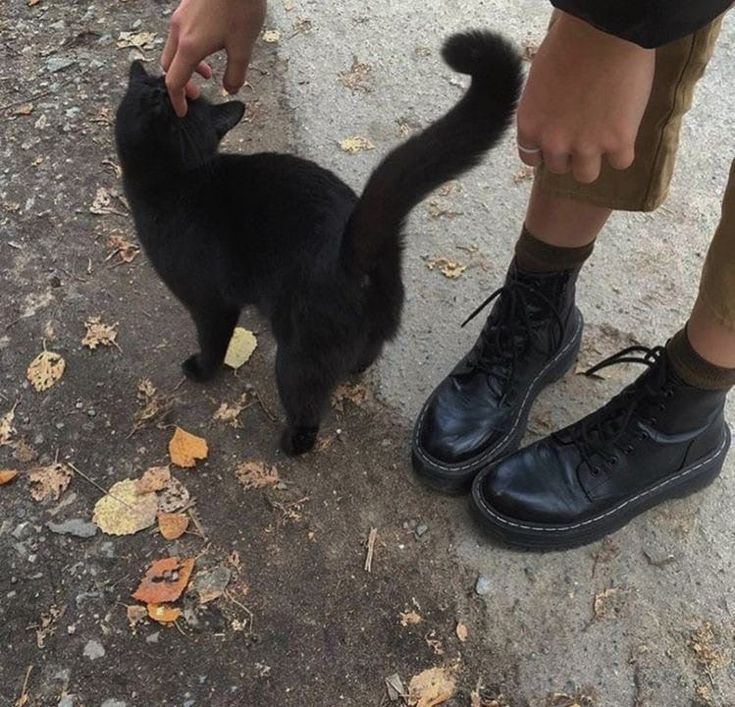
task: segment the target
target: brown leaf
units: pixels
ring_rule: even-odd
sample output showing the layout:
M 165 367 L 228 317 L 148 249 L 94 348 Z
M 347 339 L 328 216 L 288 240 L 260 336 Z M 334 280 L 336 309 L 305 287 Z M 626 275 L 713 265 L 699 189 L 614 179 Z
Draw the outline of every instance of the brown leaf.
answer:
M 176 398 L 159 392 L 149 379 L 143 379 L 138 386 L 137 396 L 142 408 L 135 412 L 133 426 L 130 435 L 142 429 L 156 425 L 160 426 L 165 423 L 173 408 Z
M 107 258 L 108 260 L 117 255 L 121 262 L 128 264 L 134 261 L 140 252 L 140 248 L 126 239 L 120 234 L 113 234 L 109 236 L 107 244 L 111 251 Z
M 253 489 L 258 489 L 276 485 L 281 480 L 277 469 L 275 466 L 268 468 L 264 462 L 246 462 L 239 465 L 235 471 L 236 476 L 242 485 L 246 490 Z
M 116 330 L 117 323 L 110 325 L 102 323 L 100 317 L 91 317 L 85 322 L 86 334 L 82 340 L 82 345 L 94 351 L 99 346 L 103 346 L 108 347 L 116 344 L 117 331 Z
M 438 269 L 447 279 L 457 279 L 464 273 L 468 266 L 452 261 L 442 256 L 426 260 L 426 267 L 430 270 Z
M 14 407 L 0 418 L 0 447 L 10 444 L 12 437 L 15 435 L 17 431 L 13 424 L 15 416 L 16 403 Z
M 400 621 L 402 626 L 406 627 L 410 625 L 415 625 L 419 623 L 423 620 L 421 616 L 414 610 L 399 613 Z
M 25 441 L 22 439 L 15 443 L 15 449 L 13 455 L 15 459 L 23 463 L 34 461 L 38 458 L 38 452 Z
M 359 384 L 341 384 L 335 390 L 332 396 L 332 407 L 342 413 L 344 409 L 344 401 L 348 400 L 357 406 L 362 406 L 368 396 L 368 391 L 365 385 Z
M 181 615 L 181 609 L 164 604 L 159 604 L 149 603 L 147 606 L 147 612 L 149 617 L 155 621 L 162 624 L 174 623 Z
M 140 31 L 142 32 L 120 32 L 118 38 L 116 46 L 121 49 L 124 48 L 135 48 L 140 50 L 149 49 L 153 49 L 155 45 L 154 41 L 157 35 L 153 32 Z
M 208 454 L 208 448 L 206 440 L 189 433 L 177 426 L 175 432 L 169 443 L 169 452 L 172 463 L 183 468 L 190 468 L 195 466 L 197 460 L 203 460 L 207 458 Z
M 158 496 L 158 508 L 160 512 L 167 513 L 172 513 L 180 510 L 186 507 L 190 500 L 190 495 L 187 489 L 178 479 L 171 477 L 169 484 Z
M 148 615 L 146 607 L 139 605 L 130 605 L 126 607 L 127 618 L 130 628 L 134 631 L 137 624 L 142 622 Z
M 62 376 L 65 370 L 66 363 L 59 353 L 47 351 L 43 351 L 32 361 L 27 370 L 26 376 L 28 380 L 37 392 L 42 392 L 47 390 L 53 386 Z
M 618 588 L 610 587 L 595 595 L 593 602 L 593 610 L 595 619 L 599 620 L 617 618 L 619 615 L 625 603 L 625 592 Z
M 367 93 L 371 92 L 372 88 L 370 84 L 370 76 L 372 68 L 369 64 L 359 62 L 355 56 L 350 70 L 341 74 L 340 80 L 343 85 L 348 88 L 354 93 L 360 92 Z
M 360 136 L 352 136 L 339 141 L 339 145 L 342 150 L 350 154 L 355 154 L 374 149 L 374 144 L 367 138 Z
M 160 533 L 167 540 L 173 540 L 182 536 L 188 528 L 189 522 L 189 517 L 184 513 L 158 513 L 158 525 Z
M 73 473 L 69 467 L 61 463 L 56 462 L 45 467 L 38 467 L 34 469 L 28 474 L 28 478 L 31 485 L 31 495 L 37 501 L 43 501 L 49 499 L 58 500 L 62 494 L 70 484 Z
M 223 566 L 219 566 L 208 571 L 202 572 L 198 572 L 191 583 L 191 591 L 196 592 L 199 596 L 199 603 L 204 604 L 212 601 L 218 598 L 224 593 L 231 578 L 231 570 Z
M 468 635 L 468 629 L 466 625 L 458 621 L 457 623 L 455 631 L 458 638 L 462 643 L 466 642 Z
M 32 103 L 25 103 L 13 109 L 13 115 L 24 116 L 30 115 L 33 111 L 34 107 Z
M 238 418 L 243 409 L 247 407 L 246 402 L 248 397 L 248 393 L 243 393 L 239 400 L 231 405 L 223 402 L 215 412 L 213 416 L 213 419 L 227 423 L 236 428 L 241 427 Z
M 168 487 L 171 481 L 171 474 L 168 466 L 155 466 L 146 470 L 140 479 L 136 480 L 135 490 L 137 494 L 142 494 L 160 491 Z
M 9 469 L 0 470 L 0 486 L 9 483 L 15 479 L 18 475 L 18 471 Z
M 195 562 L 194 558 L 181 559 L 175 556 L 157 560 L 151 563 L 147 569 L 143 579 L 132 596 L 137 600 L 147 604 L 164 604 L 176 601 L 185 589 L 189 581 Z

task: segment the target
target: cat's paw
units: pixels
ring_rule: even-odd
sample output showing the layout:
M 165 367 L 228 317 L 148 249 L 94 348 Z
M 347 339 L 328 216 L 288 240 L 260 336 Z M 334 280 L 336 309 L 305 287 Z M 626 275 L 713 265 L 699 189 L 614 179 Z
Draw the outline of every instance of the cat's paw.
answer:
M 281 449 L 289 456 L 298 456 L 306 453 L 310 451 L 314 448 L 316 442 L 318 429 L 299 429 L 297 430 L 287 429 L 283 431 L 281 438 Z
M 182 364 L 182 369 L 187 378 L 196 382 L 205 382 L 211 379 L 214 375 L 215 371 L 203 368 L 200 362 L 199 354 L 195 354 L 186 359 Z

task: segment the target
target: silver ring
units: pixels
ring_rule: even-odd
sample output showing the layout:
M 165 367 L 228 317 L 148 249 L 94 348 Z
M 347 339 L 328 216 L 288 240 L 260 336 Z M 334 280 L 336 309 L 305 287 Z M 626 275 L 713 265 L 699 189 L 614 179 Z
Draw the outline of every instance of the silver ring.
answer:
M 541 148 L 537 147 L 530 148 L 521 145 L 518 142 L 517 147 L 520 152 L 526 154 L 538 154 L 542 152 Z

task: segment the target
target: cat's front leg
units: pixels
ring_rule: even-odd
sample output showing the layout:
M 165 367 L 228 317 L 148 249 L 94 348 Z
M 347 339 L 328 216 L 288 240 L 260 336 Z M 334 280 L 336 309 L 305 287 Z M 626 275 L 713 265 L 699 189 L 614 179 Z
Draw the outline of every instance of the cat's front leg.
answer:
M 219 370 L 222 366 L 227 349 L 239 317 L 239 309 L 218 303 L 189 309 L 196 326 L 200 348 L 200 352 L 191 356 L 182 363 L 182 367 L 185 374 L 189 379 L 199 382 L 209 381 Z

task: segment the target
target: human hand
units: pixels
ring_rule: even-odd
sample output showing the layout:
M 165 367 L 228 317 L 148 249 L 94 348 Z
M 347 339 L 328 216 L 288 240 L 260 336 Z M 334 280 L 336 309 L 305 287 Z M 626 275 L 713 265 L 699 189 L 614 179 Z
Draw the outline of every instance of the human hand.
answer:
M 195 71 L 206 78 L 211 78 L 211 69 L 203 60 L 213 53 L 222 49 L 227 52 L 227 63 L 223 81 L 224 88 L 230 93 L 235 93 L 244 83 L 253 45 L 260 32 L 265 16 L 266 0 L 182 0 L 171 18 L 169 35 L 162 54 L 161 63 L 166 75 L 166 83 L 173 106 L 178 116 L 183 117 L 187 111 L 186 97 L 195 98 L 199 95 L 199 88 L 190 80 Z
M 626 169 L 633 162 L 636 136 L 649 98 L 655 69 L 655 50 L 648 50 L 598 30 L 588 24 L 565 13 L 560 13 L 534 59 L 517 113 L 517 140 L 521 160 L 531 166 L 538 166 L 543 162 L 549 171 L 560 175 L 570 171 L 578 182 L 589 183 L 598 179 L 603 156 L 614 169 Z

